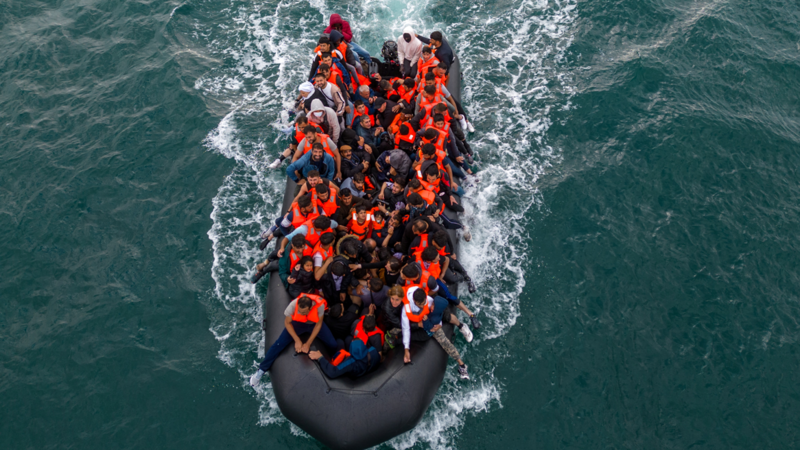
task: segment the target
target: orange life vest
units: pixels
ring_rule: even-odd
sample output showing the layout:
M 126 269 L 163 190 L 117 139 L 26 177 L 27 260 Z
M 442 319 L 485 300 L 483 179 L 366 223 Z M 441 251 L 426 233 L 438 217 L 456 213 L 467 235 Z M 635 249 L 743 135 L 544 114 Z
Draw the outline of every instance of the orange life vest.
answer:
M 421 57 L 418 61 L 418 71 L 420 80 L 424 80 L 424 78 L 428 71 L 438 66 L 440 62 L 434 55 L 429 60 L 423 61 Z
M 426 293 L 430 292 L 427 285 L 428 280 L 431 276 L 429 272 L 424 268 L 422 266 L 418 265 L 421 270 L 421 276 L 418 282 L 414 282 L 409 280 L 405 280 L 405 284 L 403 288 L 404 290 L 404 294 L 407 294 L 407 291 L 412 287 L 416 286 L 422 288 Z
M 300 208 L 297 202 L 295 202 L 291 205 L 292 215 L 292 227 L 297 228 L 306 222 L 314 219 L 319 216 L 319 209 L 316 204 L 312 201 L 313 210 L 309 214 L 305 215 L 301 214 Z
M 399 129 L 395 136 L 395 144 L 396 148 L 399 148 L 400 141 L 403 141 L 413 145 L 416 139 L 416 136 L 412 128 L 409 125 L 409 134 L 405 135 L 399 133 Z
M 344 349 L 340 349 L 337 353 L 331 364 L 335 366 L 337 366 L 346 359 L 350 357 L 352 355 Z
M 322 307 L 323 309 L 327 309 L 327 302 L 323 297 L 311 294 L 302 294 L 294 300 L 298 300 L 296 304 L 294 313 L 292 316 L 292 321 L 303 323 L 309 322 L 318 323 L 319 321 L 319 315 L 318 308 Z M 298 313 L 299 308 L 298 305 L 299 299 L 304 296 L 308 297 L 314 302 L 306 315 L 302 315 Z
M 406 122 L 404 114 L 400 113 L 395 116 L 392 122 L 389 126 L 388 129 L 390 133 L 395 135 L 399 133 L 399 129 L 402 124 Z
M 302 256 L 297 256 L 293 250 L 289 250 L 290 266 L 290 270 L 293 270 L 295 266 L 303 256 L 313 256 L 313 250 L 311 246 L 306 245 L 302 252 Z
M 435 105 L 428 104 L 423 108 L 426 112 L 426 118 L 431 121 L 429 122 L 432 126 L 432 117 L 436 114 L 433 110 Z M 444 113 L 442 114 L 445 122 L 449 124 L 452 120 L 449 114 L 449 109 L 445 109 Z M 426 122 L 427 127 L 428 122 Z
M 419 102 L 419 108 L 423 108 L 428 105 L 435 105 L 444 102 L 445 100 L 443 96 L 439 90 L 430 101 L 423 95 Z
M 421 257 L 419 262 L 421 267 L 428 271 L 431 277 L 438 279 L 441 275 L 441 267 L 439 263 L 428 263 L 421 261 Z M 423 267 L 428 264 L 427 268 Z
M 414 314 L 411 309 L 410 302 L 409 302 L 406 294 L 403 298 L 404 309 L 407 317 L 409 321 L 417 323 L 422 322 L 424 316 L 430 314 L 430 310 L 426 298 L 426 303 L 418 314 Z
M 371 216 L 370 212 L 367 212 L 367 216 L 363 224 L 359 224 L 357 220 L 357 213 L 353 212 L 352 217 L 347 226 L 348 232 L 357 236 L 359 240 L 363 240 L 367 237 L 372 223 Z
M 308 243 L 312 247 L 316 246 L 319 241 L 322 234 L 333 231 L 330 227 L 320 232 L 315 229 L 313 225 L 313 220 L 309 220 L 303 224 L 307 226 L 307 232 L 305 238 Z
M 329 135 L 321 133 L 317 133 L 317 139 L 320 144 L 321 142 L 324 152 L 335 158 L 335 156 L 328 143 Z M 313 143 L 306 142 L 304 147 L 302 150 L 303 154 L 308 153 L 313 147 Z
M 325 213 L 326 216 L 331 217 L 333 216 L 338 208 L 335 199 L 337 192 L 332 185 L 329 189 L 329 196 L 327 201 L 323 201 L 319 199 L 315 190 L 313 189 L 311 190 L 312 194 L 312 201 L 316 203 L 317 207 L 322 209 Z
M 312 252 L 312 256 L 318 253 L 322 256 L 323 261 L 328 259 L 329 257 L 334 256 L 335 252 L 333 242 L 326 251 L 323 246 L 321 242 L 318 242 L 314 247 Z
M 341 48 L 341 43 L 340 46 L 335 49 L 331 49 L 330 53 L 331 53 L 332 57 L 338 58 L 343 61 L 344 61 L 343 53 L 338 49 Z M 320 49 L 319 45 L 314 49 L 314 53 L 321 58 L 322 53 Z
M 428 233 L 424 233 L 419 235 L 420 241 L 419 245 L 415 247 L 411 247 L 411 250 L 413 250 L 413 255 L 416 260 L 420 260 L 422 252 L 427 248 L 429 244 L 428 239 Z
M 305 133 L 301 130 L 299 124 L 295 123 L 295 138 L 297 143 L 301 142 L 305 137 Z M 309 121 L 306 126 L 311 125 L 317 128 L 319 134 L 323 131 L 321 127 L 317 124 Z
M 419 181 L 424 189 L 438 194 L 440 193 L 440 184 L 438 180 L 435 182 L 431 183 L 427 181 L 427 176 L 425 175 L 418 169 L 416 172 L 416 176 Z
M 384 342 L 384 334 L 382 330 L 376 326 L 376 328 L 371 332 L 367 332 L 363 327 L 364 316 L 362 317 L 357 324 L 355 330 L 354 338 L 361 340 L 366 346 L 370 337 L 379 334 L 381 338 L 381 344 L 385 343 Z
M 432 127 L 431 129 L 433 129 L 437 131 L 438 136 L 432 140 L 428 140 L 422 136 L 422 141 L 423 145 L 428 143 L 432 143 L 438 151 L 443 153 L 441 154 L 446 155 L 444 151 L 444 144 L 449 135 L 441 130 Z M 421 149 L 420 151 L 420 158 L 421 156 Z M 444 156 L 443 157 L 440 159 L 444 159 Z

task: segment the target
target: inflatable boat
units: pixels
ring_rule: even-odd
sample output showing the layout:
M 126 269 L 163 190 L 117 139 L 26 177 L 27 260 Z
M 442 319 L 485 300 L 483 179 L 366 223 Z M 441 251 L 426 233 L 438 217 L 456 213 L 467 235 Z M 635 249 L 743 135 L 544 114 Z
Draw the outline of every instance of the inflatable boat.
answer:
M 269 375 L 278 405 L 285 417 L 325 445 L 333 449 L 363 449 L 377 445 L 414 428 L 424 415 L 443 380 L 449 357 L 434 339 L 423 342 L 412 342 L 410 351 L 413 363 L 403 364 L 403 348 L 392 349 L 385 356 L 385 360 L 374 371 L 356 379 L 345 377 L 331 380 L 325 376 L 317 363 L 304 354 L 297 354 L 291 346 L 282 352 L 270 369 Z M 284 329 L 284 311 L 291 299 L 278 276 L 270 276 L 268 290 L 264 303 L 265 349 L 269 347 L 279 336 Z M 451 66 L 447 89 L 460 102 L 461 72 L 457 56 Z M 297 191 L 296 183 L 288 178 L 281 213 L 286 214 Z M 327 359 L 332 357 L 318 338 L 314 345 Z M 448 231 L 457 253 L 459 240 L 452 229 Z M 447 324 L 443 327 L 447 337 L 452 339 L 454 326 Z M 445 214 L 455 218 L 455 211 L 446 208 Z M 457 286 L 450 284 L 449 289 L 457 296 Z M 277 271 L 277 264 L 272 264 L 271 270 Z M 376 60 L 376 65 L 382 68 L 380 61 Z

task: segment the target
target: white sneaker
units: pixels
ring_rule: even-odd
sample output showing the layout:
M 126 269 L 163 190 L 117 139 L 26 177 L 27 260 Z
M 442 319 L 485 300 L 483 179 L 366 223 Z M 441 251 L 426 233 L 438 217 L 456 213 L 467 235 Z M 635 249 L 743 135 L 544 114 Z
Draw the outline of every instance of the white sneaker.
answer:
M 282 162 L 280 158 L 276 158 L 268 167 L 270 169 L 274 169 L 280 166 L 281 162 Z
M 255 388 L 259 383 L 265 372 L 260 369 L 255 373 L 255 374 L 251 376 L 250 381 L 250 385 Z
M 465 339 L 468 343 L 472 342 L 473 338 L 473 335 L 471 331 L 466 324 L 462 323 L 462 327 L 459 328 L 459 330 L 464 337 Z
M 460 379 L 469 380 L 470 380 L 467 369 L 467 365 L 465 364 L 462 366 L 457 366 L 457 367 L 459 374 Z
M 464 116 L 462 115 L 461 119 L 459 119 L 459 123 L 462 129 L 468 129 L 468 125 L 466 120 Z
M 471 123 L 472 122 L 467 122 L 468 131 L 472 133 L 476 132 L 475 131 L 475 129 Z

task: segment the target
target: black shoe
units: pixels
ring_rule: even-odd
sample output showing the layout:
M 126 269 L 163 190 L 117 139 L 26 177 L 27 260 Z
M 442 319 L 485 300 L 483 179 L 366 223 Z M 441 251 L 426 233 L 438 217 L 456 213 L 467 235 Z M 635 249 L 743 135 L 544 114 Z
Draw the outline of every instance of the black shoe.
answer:
M 468 290 L 470 294 L 475 293 L 477 289 L 474 283 L 471 279 L 467 279 L 468 286 Z
M 257 272 L 252 276 L 251 281 L 252 284 L 256 284 L 267 272 L 266 270 L 262 270 Z
M 481 323 L 477 317 L 475 316 L 477 315 L 471 315 L 470 318 L 471 324 L 474 329 L 480 329 L 481 327 Z

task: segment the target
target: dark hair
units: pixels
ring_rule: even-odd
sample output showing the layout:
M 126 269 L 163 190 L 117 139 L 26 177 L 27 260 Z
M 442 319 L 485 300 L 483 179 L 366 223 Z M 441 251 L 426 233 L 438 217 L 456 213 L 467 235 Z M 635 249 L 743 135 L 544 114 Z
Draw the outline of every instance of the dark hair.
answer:
M 357 182 L 363 182 L 365 178 L 365 177 L 364 173 L 360 172 L 356 172 L 358 173 L 353 174 L 352 179 Z
M 358 280 L 364 280 L 368 274 L 368 270 L 363 268 L 362 268 L 355 270 L 353 273 L 353 277 L 357 279 Z
M 408 186 L 410 189 L 415 190 L 420 188 L 421 187 L 421 183 L 420 182 L 417 178 L 414 178 L 409 181 Z M 411 196 L 409 196 L 409 201 L 411 201 Z
M 441 32 L 439 31 L 435 31 L 430 34 L 430 39 L 435 40 L 441 42 L 443 41 L 443 36 Z
M 445 231 L 440 231 L 435 233 L 431 239 L 433 243 L 443 248 L 447 245 L 448 237 Z
M 423 155 L 435 155 L 436 151 L 436 149 L 434 145 L 430 143 L 428 143 L 423 145 L 421 150 Z M 426 139 L 431 139 L 427 137 L 426 137 Z
M 383 211 L 379 210 L 377 210 L 373 213 L 373 217 L 377 217 L 380 216 L 381 218 L 385 218 L 386 216 L 386 215 Z
M 416 304 L 420 304 L 424 302 L 427 298 L 427 295 L 424 290 L 425 289 L 419 288 L 412 294 L 413 299 Z
M 405 278 L 410 279 L 415 279 L 420 275 L 420 271 L 416 265 L 412 264 L 409 264 L 402 268 L 402 274 Z
M 324 150 L 324 148 L 322 144 L 318 142 L 317 142 L 312 145 L 312 149 L 317 149 Z
M 422 260 L 426 262 L 432 262 L 438 255 L 438 251 L 434 248 L 432 246 L 428 246 L 422 251 L 421 256 Z
M 419 219 L 415 220 L 412 225 L 412 231 L 423 231 L 427 230 L 428 226 L 428 222 L 423 219 L 419 218 Z
M 330 193 L 330 189 L 325 184 L 321 183 L 320 183 L 315 186 L 314 187 L 314 191 L 315 189 L 316 193 L 321 195 Z
M 413 206 L 416 206 L 425 203 L 421 196 L 418 193 L 414 192 L 415 193 L 411 193 L 408 197 L 408 203 Z M 419 181 L 415 179 L 411 181 Z
M 434 164 L 430 164 L 426 169 L 425 171 L 425 175 L 428 176 L 428 175 L 438 177 L 439 175 L 439 171 L 438 167 Z
M 448 109 L 447 105 L 443 102 L 439 102 L 441 103 L 437 103 L 433 108 L 434 112 L 439 112 L 443 114 L 444 112 L 448 110 Z
M 332 305 L 329 309 L 329 316 L 335 318 L 339 317 L 343 314 L 344 310 L 344 308 L 343 304 L 339 303 L 338 304 Z
M 399 130 L 400 134 L 407 134 L 411 131 L 408 128 L 407 124 L 404 123 L 400 125 Z
M 422 53 L 432 53 L 432 50 L 430 46 L 428 45 L 424 45 L 422 49 Z
M 382 89 L 386 91 L 391 90 L 393 87 L 391 83 L 387 80 L 383 79 L 379 84 Z
M 330 44 L 330 40 L 328 36 L 321 36 L 318 41 L 319 44 Z
M 424 131 L 423 137 L 430 140 L 435 138 L 439 135 L 438 131 L 432 128 L 426 128 L 425 133 Z M 321 144 L 315 142 L 314 146 L 319 145 L 321 146 Z M 423 152 L 424 154 L 424 149 Z
M 407 182 L 406 178 L 402 177 L 398 177 L 394 182 L 394 184 L 398 185 L 402 188 L 405 188 Z
M 364 318 L 362 325 L 365 331 L 367 332 L 371 332 L 375 330 L 377 323 L 376 324 L 376 319 L 374 315 L 369 315 Z
M 361 204 L 360 204 L 355 207 L 355 211 L 356 213 L 365 212 L 367 209 L 365 205 Z
M 437 67 L 438 68 L 442 69 L 447 70 L 448 67 L 446 63 L 442 62 L 440 62 Z
M 324 232 L 320 237 L 320 242 L 324 245 L 328 245 L 334 242 L 335 238 L 335 236 L 333 232 Z
M 392 87 L 395 89 L 399 88 L 399 86 L 403 85 L 403 80 L 397 79 L 393 82 Z
M 305 247 L 305 246 L 307 242 L 304 235 L 298 233 L 298 234 L 292 237 L 291 242 L 291 246 L 300 248 Z
M 411 78 L 405 78 L 403 81 L 403 85 L 409 88 L 413 88 L 415 85 L 415 81 Z
M 397 272 L 401 267 L 401 261 L 395 257 L 393 256 L 388 259 L 389 269 L 393 272 Z
M 298 115 L 295 121 L 295 123 L 299 125 L 308 123 L 308 120 L 306 116 L 304 115 Z M 313 125 L 312 128 L 314 128 Z
M 357 107 L 361 105 L 364 105 L 364 102 L 362 100 L 358 99 L 353 102 L 354 103 L 354 107 Z
M 313 264 L 313 258 L 310 256 L 307 255 L 300 258 L 299 263 L 301 266 L 301 267 L 305 265 L 308 262 L 312 262 Z
M 402 113 L 408 115 L 415 115 L 414 110 L 413 108 L 409 107 L 402 109 Z
M 313 304 L 312 300 L 308 296 L 302 295 L 297 301 L 297 305 L 298 309 L 301 309 L 310 308 Z
M 430 95 L 435 95 L 436 93 L 436 87 L 434 86 L 427 86 L 424 88 L 424 92 Z
M 352 193 L 350 189 L 348 188 L 343 188 L 339 191 L 339 195 L 342 197 L 348 197 L 352 195 Z
M 312 125 L 307 125 L 303 130 L 304 134 L 313 133 L 317 133 L 318 131 L 316 127 Z
M 321 177 L 321 176 L 318 170 L 314 169 L 313 169 L 309 171 L 307 175 L 307 178 L 317 178 Z
M 328 69 L 330 68 L 326 65 L 323 64 L 319 66 L 320 71 L 319 72 L 315 74 L 315 78 L 319 77 L 325 79 L 325 75 L 322 73 L 323 67 L 324 66 Z
M 343 276 L 346 272 L 347 268 L 343 261 L 335 261 L 331 266 L 331 271 L 334 275 L 339 276 Z
M 392 251 L 389 249 L 385 247 L 379 247 L 377 250 L 377 254 L 378 260 L 383 261 L 388 261 L 392 256 Z
M 434 80 L 436 79 L 435 75 L 431 72 L 427 72 L 429 73 L 426 73 L 425 78 L 426 81 L 430 80 Z
M 312 223 L 315 228 L 325 230 L 331 227 L 331 220 L 327 216 L 321 215 L 320 216 L 314 219 Z
M 320 56 L 320 59 L 329 58 L 327 57 L 332 57 L 332 56 L 331 52 L 322 52 Z
M 435 122 L 444 121 L 444 117 L 443 114 L 437 113 L 435 115 L 434 113 L 433 120 Z
M 369 287 L 372 292 L 377 292 L 381 290 L 384 286 L 384 285 L 383 281 L 379 278 L 372 278 L 369 283 Z
M 304 195 L 300 196 L 297 201 L 297 203 L 300 208 L 304 208 L 310 206 L 312 202 L 311 197 L 308 193 Z

